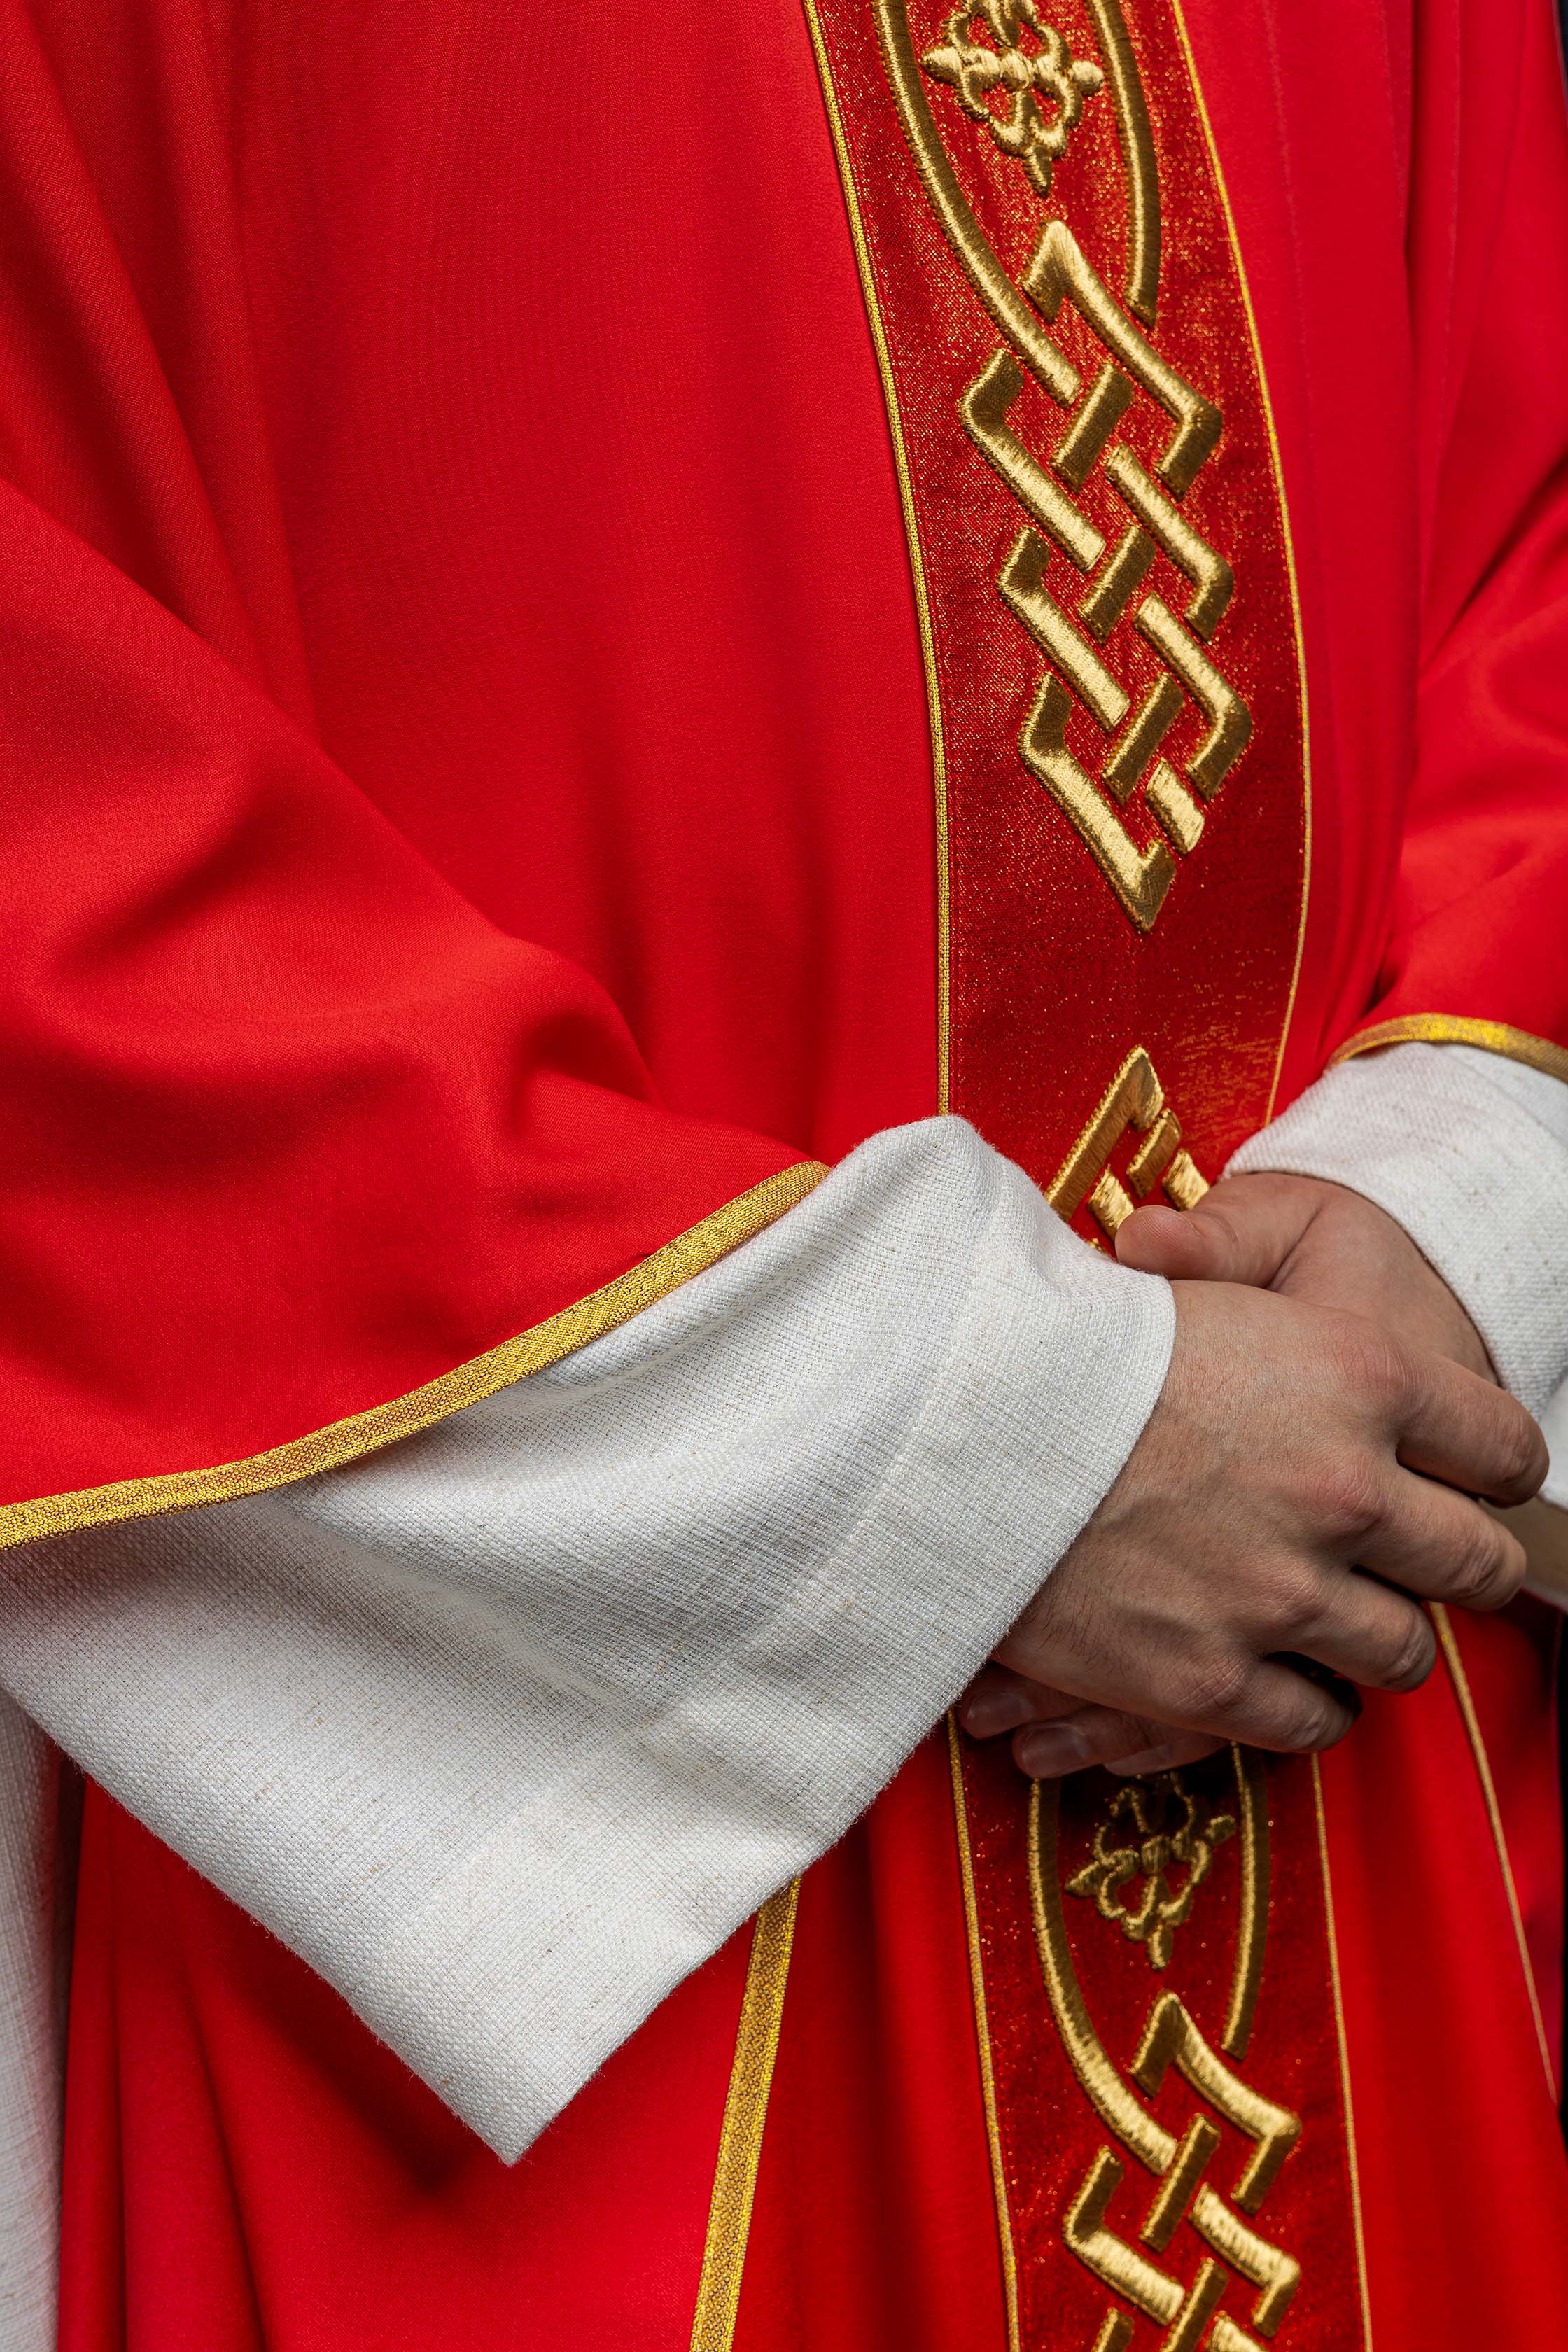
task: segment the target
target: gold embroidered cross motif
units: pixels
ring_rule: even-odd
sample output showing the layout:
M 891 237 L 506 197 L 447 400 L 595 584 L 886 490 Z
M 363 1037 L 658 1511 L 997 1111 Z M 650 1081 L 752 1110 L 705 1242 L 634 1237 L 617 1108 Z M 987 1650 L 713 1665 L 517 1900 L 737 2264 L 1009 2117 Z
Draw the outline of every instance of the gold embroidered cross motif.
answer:
M 954 88 L 966 114 L 987 126 L 1000 151 L 1020 160 L 1032 184 L 1043 196 L 1049 191 L 1053 163 L 1063 154 L 1082 114 L 1086 98 L 1099 93 L 1103 84 L 1103 73 L 1092 62 L 1074 58 L 1060 30 L 1042 20 L 1033 0 L 973 0 L 954 11 L 944 28 L 944 41 L 921 59 L 928 75 Z M 998 114 L 990 101 L 999 92 L 1008 100 L 1005 114 Z M 972 37 L 977 27 L 990 32 L 994 47 Z M 1049 118 L 1041 109 L 1042 96 L 1057 110 Z M 1026 34 L 1038 46 L 1026 48 Z
M 1047 1190 L 1049 1203 L 1068 1221 L 1086 1203 L 1109 1238 L 1136 1206 L 1162 1191 L 1173 1207 L 1190 1208 L 1207 1192 L 1207 1182 L 1181 1142 L 1181 1124 L 1168 1104 L 1149 1055 L 1140 1046 L 1126 1057 Z M 1112 1154 L 1129 1132 L 1140 1139 L 1127 1163 L 1125 1185 L 1110 1166 Z
M 1234 571 L 1183 512 L 1182 500 L 1221 438 L 1220 409 L 1167 363 L 1143 330 L 1155 322 L 1162 231 L 1155 147 L 1142 81 L 1117 0 L 1089 0 L 1105 58 L 1104 68 L 1072 56 L 1064 37 L 1040 18 L 1032 0 L 980 0 L 949 18 L 943 43 L 916 59 L 904 0 L 877 0 L 890 79 L 929 201 L 1003 341 L 958 401 L 969 438 L 1016 501 L 1022 520 L 996 577 L 999 594 L 1048 665 L 1017 742 L 1022 761 L 1070 819 L 1129 918 L 1144 933 L 1154 925 L 1178 866 L 1201 840 L 1207 809 L 1250 740 L 1247 705 L 1207 648 L 1233 595 Z M 1124 299 L 1111 293 L 1062 217 L 1046 219 L 1029 263 L 1015 279 L 992 245 L 963 188 L 924 85 L 951 89 L 963 110 L 1021 161 L 1042 196 L 1089 98 L 1109 80 L 1128 178 L 1128 270 Z M 1011 414 L 1032 381 L 1066 414 L 1065 430 L 1043 451 L 1026 444 Z M 1121 430 L 1140 402 L 1152 409 L 1163 447 L 1150 470 Z M 1071 310 L 1102 356 L 1087 376 L 1051 329 Z M 1189 707 L 1200 713 L 1205 731 L 1179 763 L 1163 746 Z M 1159 666 L 1153 685 L 1137 693 L 1119 650 L 1138 642 Z M 1176 600 L 1144 586 L 1160 555 L 1181 578 Z M 1104 530 L 1081 499 L 1094 476 L 1117 520 Z M 1126 818 L 1136 793 L 1158 829 L 1131 828 Z M 1037 102 L 1043 89 L 1058 110 L 1047 121 Z M 994 32 L 995 48 L 973 39 L 981 24 Z M 999 91 L 1011 100 L 1005 116 L 990 104 Z M 1041 46 L 1024 51 L 1025 28 Z
M 1067 1882 L 1068 1893 L 1093 1900 L 1101 1917 L 1121 1927 L 1128 1939 L 1143 1944 L 1152 1967 L 1163 1969 L 1170 1959 L 1174 1931 L 1189 1920 L 1198 1888 L 1211 1869 L 1215 1847 L 1237 1833 L 1234 1815 L 1215 1811 L 1199 1793 L 1188 1789 L 1179 1769 L 1126 1782 L 1113 1792 L 1107 1812 L 1095 1828 L 1092 1860 Z M 1115 1843 L 1119 1823 L 1129 1814 L 1138 1836 L 1136 1844 Z M 1142 1879 L 1142 1893 L 1131 1906 L 1121 1893 L 1135 1876 Z M 1170 1877 L 1173 1865 L 1184 1866 L 1185 1875 L 1176 1884 Z

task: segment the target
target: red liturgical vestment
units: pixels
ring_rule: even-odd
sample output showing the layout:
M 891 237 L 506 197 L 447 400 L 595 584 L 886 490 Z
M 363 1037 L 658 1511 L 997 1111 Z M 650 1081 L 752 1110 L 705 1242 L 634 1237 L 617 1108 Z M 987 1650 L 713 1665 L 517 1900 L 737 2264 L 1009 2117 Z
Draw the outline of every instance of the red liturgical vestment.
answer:
M 873 1131 L 951 1108 L 1023 1166 L 1087 1241 L 1103 1243 L 1137 1200 L 1195 1201 L 1241 1142 L 1345 1053 L 1458 1037 L 1568 1078 L 1568 137 L 1548 1 L 809 0 L 575 25 L 473 0 L 6 0 L 0 410 L 8 948 L 0 1013 L 8 1071 L 0 1532 L 9 1543 L 279 1486 L 406 1434 L 608 1328 L 781 1213 Z M 1568 2180 L 1553 2105 L 1560 1903 L 1546 1644 L 1531 1618 L 1441 1624 L 1443 1666 L 1416 1697 L 1380 1701 L 1323 1764 L 1242 1754 L 1126 1788 L 1098 1773 L 1034 1794 L 1001 1756 L 934 1734 L 852 1834 L 673 1995 L 514 2168 L 494 2158 L 289 1954 L 93 1789 L 84 1822 L 68 2069 L 61 2344 L 78 2352 L 410 2352 L 466 2344 L 649 2352 L 1405 2352 L 1565 2339 Z

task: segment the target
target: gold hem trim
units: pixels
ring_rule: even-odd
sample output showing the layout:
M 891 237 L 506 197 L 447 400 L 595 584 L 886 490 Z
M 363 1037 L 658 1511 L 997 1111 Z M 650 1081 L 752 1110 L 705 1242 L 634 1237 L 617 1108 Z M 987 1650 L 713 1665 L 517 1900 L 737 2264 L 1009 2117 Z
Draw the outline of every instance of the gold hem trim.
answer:
M 898 394 L 848 140 L 816 0 L 803 2 L 844 196 L 849 230 L 887 413 L 909 554 L 926 692 L 932 761 L 936 829 L 937 948 L 938 1112 L 946 1113 L 950 1107 L 951 938 L 948 815 L 943 723 L 924 559 Z
M 798 1879 L 766 1902 L 756 1916 L 731 2073 L 724 2107 L 689 2352 L 731 2352 L 756 2182 L 786 1991 L 799 1888 Z
M 1331 1056 L 1330 1067 L 1363 1054 L 1403 1042 L 1453 1043 L 1468 1044 L 1535 1068 L 1568 1083 L 1568 1049 L 1501 1023 L 1447 1014 L 1433 1013 L 1404 1016 L 1387 1021 L 1353 1035 Z
M 273 1489 L 331 1470 L 429 1426 L 544 1368 L 634 1316 L 762 1230 L 808 1193 L 827 1171 L 824 1164 L 808 1160 L 765 1179 L 606 1285 L 539 1324 L 403 1396 L 359 1412 L 254 1455 L 221 1465 L 130 1480 L 0 1506 L 0 1549 L 120 1520 L 212 1506 Z
M 1484 1738 L 1457 1639 L 1446 1604 L 1434 1601 L 1429 1606 L 1474 1760 L 1498 1857 L 1524 1980 L 1550 2095 L 1556 2105 L 1558 2088 L 1500 1806 Z
M 1299 989 L 1307 932 L 1313 841 L 1313 808 L 1310 713 L 1305 637 L 1288 495 L 1263 351 L 1241 245 L 1219 152 L 1181 0 L 1173 0 L 1173 12 L 1223 214 L 1247 321 L 1276 490 L 1292 616 L 1301 735 L 1303 835 L 1301 895 L 1291 982 L 1279 1034 L 1264 1124 L 1272 1118 Z
M 954 1819 L 965 1919 L 966 1937 L 983 2101 L 993 2183 L 1004 2289 L 1008 2352 L 1020 2352 L 1017 2271 L 1001 2136 L 984 1980 L 959 1730 L 951 1712 L 946 1724 Z

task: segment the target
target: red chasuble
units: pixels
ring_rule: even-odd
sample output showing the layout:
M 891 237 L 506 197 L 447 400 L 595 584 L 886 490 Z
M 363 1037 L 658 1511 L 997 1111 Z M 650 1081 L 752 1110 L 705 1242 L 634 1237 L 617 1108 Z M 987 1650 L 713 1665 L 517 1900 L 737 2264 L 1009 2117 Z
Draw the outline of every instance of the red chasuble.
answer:
M 970 1118 L 1100 1244 L 1138 1199 L 1195 1200 L 1237 1143 L 1342 1054 L 1402 1038 L 1468 1038 L 1568 1077 L 1567 137 L 1548 0 L 820 0 L 589 25 L 459 1 L 7 0 L 0 299 L 7 930 L 0 1534 L 7 1541 L 277 1486 L 416 1429 L 605 1328 L 759 1227 L 868 1132 L 947 1107 Z M 1561 2340 L 1568 2320 L 1568 2179 L 1553 2106 L 1559 1877 L 1546 1637 L 1520 1614 L 1442 1627 L 1444 1666 L 1321 1762 L 1239 1755 L 1125 1788 L 1099 1774 L 1033 1793 L 1001 1756 L 937 1734 L 847 1839 L 671 1998 L 515 2169 L 496 2160 L 291 1957 L 94 1790 L 85 1823 L 68 2091 L 64 2352 L 422 2352 L 456 2344 L 687 2352 L 1405 2352 Z

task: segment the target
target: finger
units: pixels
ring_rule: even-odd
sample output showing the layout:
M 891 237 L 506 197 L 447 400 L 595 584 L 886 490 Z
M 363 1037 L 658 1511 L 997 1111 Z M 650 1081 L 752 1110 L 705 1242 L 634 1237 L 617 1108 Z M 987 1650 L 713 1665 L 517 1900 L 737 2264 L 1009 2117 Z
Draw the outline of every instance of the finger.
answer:
M 1028 1723 L 1044 1723 L 1081 1707 L 1082 1700 L 993 1664 L 981 1671 L 960 1699 L 957 1710 L 962 1727 L 975 1738 L 989 1738 Z
M 1357 1565 L 1406 1591 L 1473 1610 L 1490 1611 L 1504 1607 L 1521 1590 L 1528 1570 L 1523 1545 L 1505 1525 L 1468 1496 L 1426 1477 L 1394 1472 L 1386 1515 L 1361 1537 L 1356 1545 Z
M 1426 1612 L 1417 1601 L 1367 1575 L 1352 1573 L 1324 1579 L 1325 1601 L 1320 1612 L 1295 1614 L 1290 1622 L 1289 1642 L 1310 1678 L 1324 1668 L 1352 1685 L 1402 1693 L 1415 1690 L 1426 1681 L 1436 1661 L 1436 1639 Z M 1351 1705 L 1359 1706 L 1352 1691 L 1340 1694 Z
M 1214 1186 L 1194 1207 L 1183 1213 L 1156 1202 L 1136 1210 L 1117 1230 L 1116 1254 L 1121 1264 L 1173 1279 L 1216 1280 L 1267 1287 L 1300 1241 L 1317 1211 L 1317 1199 L 1299 1183 L 1260 1176 L 1231 1179 Z
M 1104 1764 L 1172 1742 L 1172 1727 L 1140 1715 L 1092 1704 L 1051 1722 L 1029 1726 L 1014 1733 L 1012 1749 L 1015 1761 L 1028 1777 L 1038 1780 L 1058 1778 L 1096 1764 Z M 1177 1739 L 1191 1740 L 1205 1753 L 1215 1744 L 1204 1734 L 1177 1735 Z
M 1332 1747 L 1352 1727 L 1360 1709 L 1352 1696 L 1296 1672 L 1286 1664 L 1268 1659 L 1248 1663 L 1237 1679 L 1237 1696 L 1197 1712 L 1181 1727 L 1204 1730 L 1219 1738 L 1280 1752 L 1315 1752 Z
M 1176 1736 L 1155 1747 L 1109 1763 L 1107 1769 L 1121 1777 L 1139 1776 L 1174 1769 L 1200 1761 L 1222 1750 L 1226 1743 L 1194 1734 Z
M 1441 1356 L 1392 1348 L 1373 1358 L 1369 1368 L 1373 1381 L 1381 1381 L 1397 1430 L 1397 1458 L 1408 1468 L 1468 1493 L 1510 1506 L 1529 1500 L 1540 1487 L 1549 1467 L 1545 1443 L 1531 1415 L 1502 1389 Z
M 1053 1724 L 1026 1727 L 1014 1736 L 1014 1758 L 1031 1777 L 1045 1778 L 1164 1744 L 1176 1733 L 1196 1733 L 1219 1742 L 1234 1741 L 1285 1752 L 1301 1752 L 1331 1747 L 1354 1723 L 1357 1708 L 1353 1695 L 1299 1674 L 1285 1664 L 1237 1652 L 1170 1664 L 1162 1675 L 1158 1705 L 1142 1703 L 1085 1710 Z

